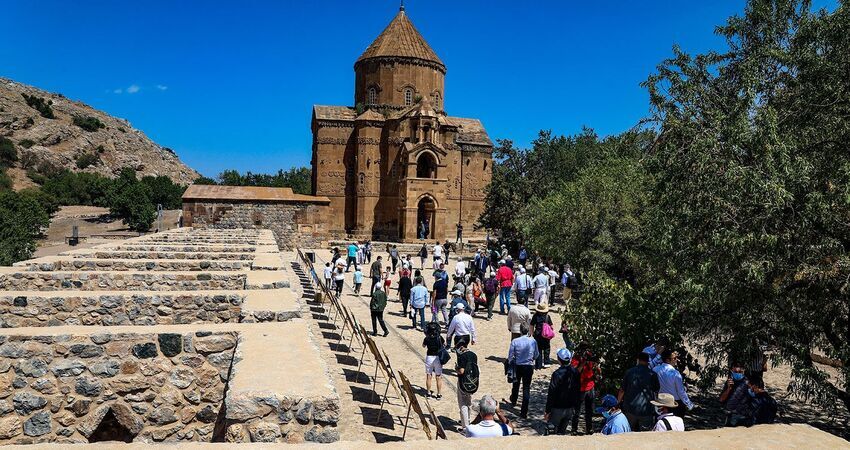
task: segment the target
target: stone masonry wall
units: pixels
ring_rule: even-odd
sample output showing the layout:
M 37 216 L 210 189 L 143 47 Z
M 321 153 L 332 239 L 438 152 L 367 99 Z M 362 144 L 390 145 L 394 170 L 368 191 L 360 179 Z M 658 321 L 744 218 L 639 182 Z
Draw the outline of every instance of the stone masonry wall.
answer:
M 224 246 L 218 245 L 189 245 L 191 244 L 182 245 L 164 244 L 129 244 L 121 246 L 121 250 L 132 251 L 150 251 L 173 252 L 197 252 L 220 253 L 252 253 L 256 250 L 256 246 L 234 245 L 228 245 Z
M 77 256 L 81 258 L 112 259 L 165 259 L 188 260 L 227 260 L 250 261 L 256 257 L 253 252 L 238 253 L 232 252 L 223 252 L 219 253 L 207 252 L 195 253 L 197 252 L 170 252 L 152 251 L 148 252 L 142 251 L 99 251 L 89 255 Z
M 86 272 L 20 272 L 0 274 L 0 290 L 24 291 L 35 290 L 41 291 L 72 290 L 110 291 L 119 290 L 139 291 L 144 290 L 158 291 L 181 290 L 214 290 L 218 289 L 235 290 L 243 290 L 246 276 L 244 272 L 235 273 L 152 273 Z
M 249 264 L 241 261 L 171 260 L 118 260 L 98 259 L 92 260 L 74 259 L 72 260 L 61 260 L 37 263 L 26 263 L 23 267 L 30 271 L 201 271 L 205 270 L 220 271 L 242 270 L 248 268 Z
M 205 227 L 254 229 L 259 228 L 267 228 L 273 231 L 280 249 L 290 250 L 296 247 L 313 248 L 320 247 L 328 237 L 322 219 L 330 209 L 323 205 L 287 203 L 205 203 L 184 203 L 184 216 L 187 209 L 193 218 L 193 225 L 196 229 Z
M 16 444 L 43 442 L 77 443 L 86 442 L 110 410 L 115 419 L 137 440 L 160 441 L 210 441 L 221 406 L 237 340 L 236 333 L 144 334 L 104 334 L 88 336 L 0 336 L 0 437 L 5 443 Z
M 77 295 L 52 296 L 46 293 L 13 296 L 0 294 L 0 328 L 12 328 L 38 326 L 89 325 L 111 326 L 116 325 L 141 325 L 239 322 L 244 298 L 243 294 L 221 292 L 213 294 L 200 294 L 141 292 L 134 294 L 105 294 L 81 293 Z

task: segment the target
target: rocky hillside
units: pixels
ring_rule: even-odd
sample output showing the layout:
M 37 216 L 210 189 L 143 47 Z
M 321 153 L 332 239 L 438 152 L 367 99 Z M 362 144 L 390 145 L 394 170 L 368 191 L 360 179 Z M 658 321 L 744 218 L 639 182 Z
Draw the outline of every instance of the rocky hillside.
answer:
M 9 171 L 17 189 L 31 184 L 26 174 L 40 173 L 47 176 L 58 169 L 91 172 L 113 177 L 126 167 L 134 168 L 139 176 L 150 175 L 168 175 L 175 183 L 188 184 L 200 175 L 184 164 L 171 149 L 162 147 L 151 140 L 142 132 L 133 128 L 128 121 L 114 117 L 80 102 L 71 100 L 61 95 L 47 92 L 4 78 L 0 78 L 0 134 L 14 143 L 18 153 L 18 160 Z

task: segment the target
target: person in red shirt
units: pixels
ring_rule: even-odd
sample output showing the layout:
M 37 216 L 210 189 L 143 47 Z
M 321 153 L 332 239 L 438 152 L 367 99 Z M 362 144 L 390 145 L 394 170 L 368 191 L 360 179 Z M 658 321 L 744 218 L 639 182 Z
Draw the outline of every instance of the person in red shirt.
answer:
M 501 314 L 506 314 L 505 308 L 507 304 L 507 311 L 510 310 L 511 289 L 514 283 L 514 274 L 511 268 L 507 267 L 505 260 L 499 260 L 499 268 L 496 273 L 496 277 L 500 287 L 499 297 Z
M 570 364 L 576 369 L 580 376 L 580 391 L 579 402 L 575 408 L 572 420 L 572 435 L 577 434 L 579 419 L 582 410 L 581 403 L 584 402 L 585 426 L 585 435 L 593 434 L 592 422 L 595 393 L 595 383 L 600 373 L 598 363 L 589 346 L 585 341 L 578 345 L 575 356 Z

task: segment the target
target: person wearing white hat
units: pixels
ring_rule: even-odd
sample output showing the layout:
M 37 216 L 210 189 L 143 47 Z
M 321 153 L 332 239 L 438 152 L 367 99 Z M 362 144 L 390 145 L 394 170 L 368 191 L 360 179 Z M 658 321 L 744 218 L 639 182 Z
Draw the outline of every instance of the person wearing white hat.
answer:
M 563 435 L 567 433 L 567 429 L 575 410 L 578 405 L 580 396 L 579 387 L 580 383 L 578 371 L 571 365 L 572 353 L 568 348 L 561 348 L 557 353 L 557 357 L 560 367 L 553 372 L 550 380 L 544 412 L 544 419 L 556 434 Z
M 455 315 L 452 319 L 449 326 L 446 339 L 450 343 L 453 337 L 455 346 L 462 340 L 468 345 L 474 345 L 476 342 L 476 332 L 472 317 L 465 311 L 468 306 L 464 303 L 457 303 L 454 308 Z
M 673 410 L 679 406 L 672 394 L 666 393 L 659 393 L 654 401 L 649 402 L 655 406 L 656 413 L 658 414 L 657 421 L 653 430 L 657 432 L 676 431 L 685 431 L 683 419 L 673 414 Z

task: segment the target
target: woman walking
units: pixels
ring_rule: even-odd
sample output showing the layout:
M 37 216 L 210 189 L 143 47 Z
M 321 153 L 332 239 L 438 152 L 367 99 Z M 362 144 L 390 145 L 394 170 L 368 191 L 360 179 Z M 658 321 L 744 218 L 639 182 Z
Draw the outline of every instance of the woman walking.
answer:
M 440 360 L 440 355 L 441 351 L 445 346 L 445 341 L 441 334 L 440 325 L 435 322 L 430 322 L 426 327 L 426 334 L 422 344 L 426 349 L 425 371 L 426 373 L 426 385 L 428 397 L 432 397 L 438 400 L 442 398 L 441 392 L 442 384 L 442 364 Z M 436 396 L 432 391 L 431 387 L 432 375 L 436 380 Z
M 535 312 L 531 319 L 532 335 L 537 344 L 541 357 L 537 359 L 536 364 L 537 369 L 549 367 L 550 361 L 549 357 L 550 351 L 550 341 L 554 335 L 553 323 L 548 313 L 549 306 L 545 303 L 538 303 L 535 308 Z

